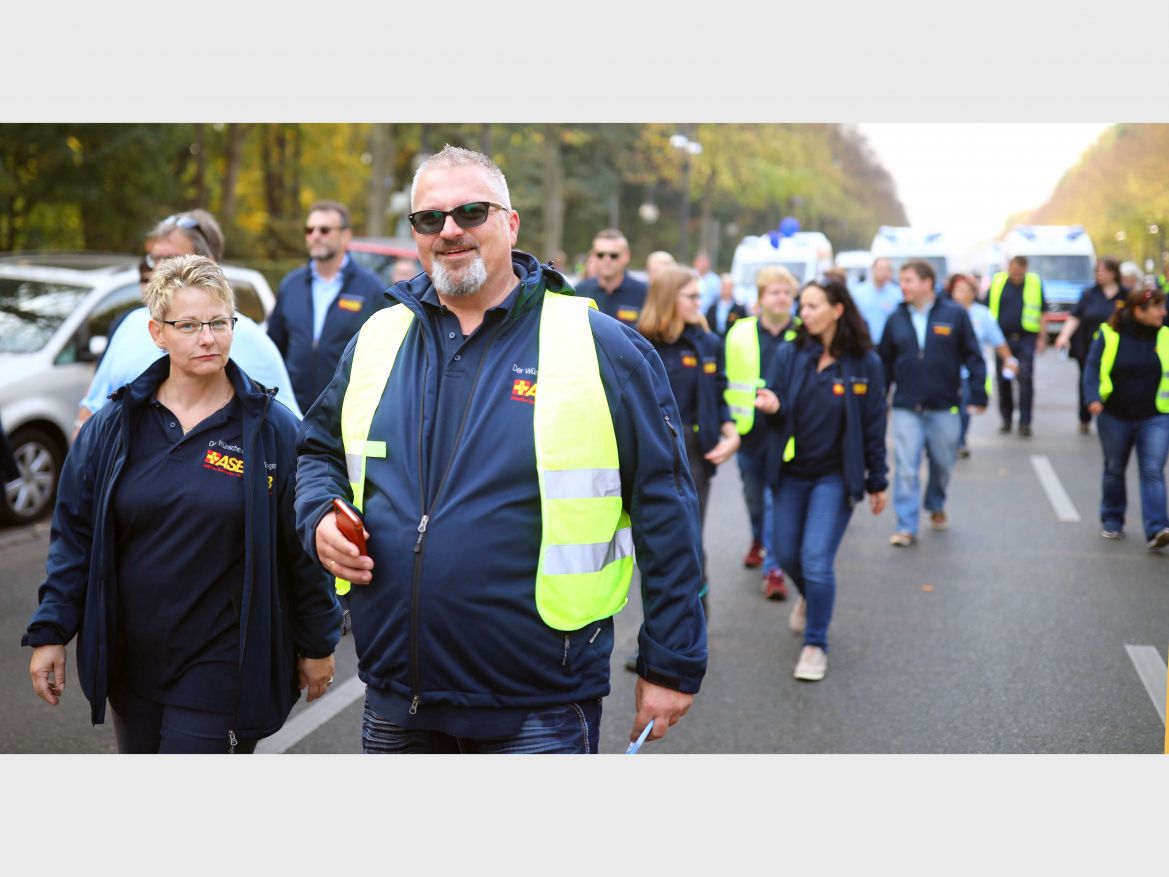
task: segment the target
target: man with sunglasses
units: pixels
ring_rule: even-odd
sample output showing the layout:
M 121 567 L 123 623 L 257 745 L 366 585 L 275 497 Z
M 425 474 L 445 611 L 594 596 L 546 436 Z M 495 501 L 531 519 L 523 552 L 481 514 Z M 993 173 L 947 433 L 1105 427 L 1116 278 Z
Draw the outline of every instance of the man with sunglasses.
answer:
M 309 262 L 285 276 L 278 288 L 276 305 L 268 321 L 268 333 L 284 358 L 298 403 L 304 411 L 308 410 L 331 379 L 344 347 L 370 315 L 385 306 L 384 285 L 375 273 L 360 265 L 347 254 L 347 247 L 352 237 L 348 210 L 337 201 L 319 201 L 310 207 L 304 233 Z
M 590 258 L 595 265 L 596 275 L 579 283 L 576 294 L 589 297 L 596 301 L 601 311 L 631 326 L 636 326 L 647 295 L 647 284 L 628 274 L 626 269 L 630 261 L 630 249 L 626 238 L 619 230 L 611 228 L 598 231 L 594 238 Z
M 687 711 L 706 669 L 706 632 L 701 606 L 696 493 L 685 462 L 678 412 L 662 362 L 646 340 L 574 294 L 558 270 L 515 248 L 520 222 L 501 170 L 485 155 L 449 146 L 422 163 L 414 178 L 410 219 L 424 273 L 387 291 L 395 305 L 372 316 L 343 353 L 336 375 L 303 423 L 298 449 L 296 517 L 305 546 L 333 576 L 350 607 L 361 680 L 367 684 L 362 743 L 366 752 L 597 752 L 602 698 L 608 693 L 615 614 L 625 604 L 636 546 L 646 620 L 640 631 L 636 707 L 630 740 L 645 729 L 657 740 Z M 364 552 L 342 535 L 335 520 L 335 499 L 361 513 L 365 532 Z

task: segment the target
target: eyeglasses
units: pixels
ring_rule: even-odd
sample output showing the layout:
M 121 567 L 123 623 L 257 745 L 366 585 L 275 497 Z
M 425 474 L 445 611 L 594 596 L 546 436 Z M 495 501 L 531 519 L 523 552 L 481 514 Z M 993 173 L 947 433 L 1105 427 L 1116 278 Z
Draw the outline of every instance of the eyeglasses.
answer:
M 490 201 L 475 201 L 458 206 L 449 211 L 435 210 L 416 211 L 407 216 L 415 231 L 421 234 L 435 234 L 441 231 L 445 225 L 446 216 L 450 216 L 461 229 L 467 229 L 484 225 L 492 208 L 503 210 L 511 210 L 507 207 Z
M 315 231 L 324 236 L 336 231 L 340 228 L 344 228 L 344 226 L 321 226 L 305 225 L 305 235 L 310 236 Z
M 692 294 L 679 295 L 680 298 L 692 301 L 701 301 L 701 293 L 692 293 Z
M 159 322 L 172 326 L 181 334 L 191 336 L 201 333 L 203 326 L 207 326 L 215 334 L 224 334 L 233 330 L 238 318 L 232 317 L 230 318 L 217 318 L 211 321 L 179 320 L 180 321 L 163 320 Z
M 594 251 L 593 256 L 598 259 L 608 259 L 617 260 L 621 258 L 623 254 L 619 252 L 602 252 Z

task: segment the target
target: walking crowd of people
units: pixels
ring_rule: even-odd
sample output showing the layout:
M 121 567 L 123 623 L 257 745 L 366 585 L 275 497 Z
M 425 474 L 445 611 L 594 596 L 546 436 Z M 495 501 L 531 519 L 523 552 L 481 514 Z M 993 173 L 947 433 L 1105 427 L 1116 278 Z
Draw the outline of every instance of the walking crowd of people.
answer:
M 326 199 L 310 206 L 305 223 L 306 264 L 284 277 L 266 331 L 240 314 L 221 268 L 224 233 L 204 209 L 169 215 L 146 234 L 141 301 L 116 327 L 78 414 L 77 434 L 60 481 L 45 579 L 25 635 L 34 692 L 57 705 L 66 685 L 65 646 L 77 637 L 77 675 L 96 725 L 110 712 L 120 752 L 245 753 L 281 727 L 302 690 L 312 702 L 333 683 L 335 647 L 351 632 L 366 693 L 361 739 L 365 752 L 596 753 L 614 643 L 614 618 L 637 580 L 644 615 L 627 669 L 637 674 L 630 739 L 660 740 L 689 710 L 707 670 L 711 582 L 704 528 L 712 480 L 734 456 L 749 524 L 742 565 L 757 572 L 762 599 L 792 602 L 787 626 L 803 640 L 793 678 L 814 683 L 827 675 L 837 553 L 857 504 L 880 516 L 892 492 L 894 549 L 913 549 L 924 509 L 934 531 L 950 527 L 946 504 L 956 460 L 969 456 L 968 423 L 997 396 L 1002 434 L 1033 435 L 1034 361 L 1049 332 L 1042 280 L 1020 256 L 991 278 L 985 303 L 970 276 L 938 277 L 929 261 L 876 259 L 867 281 L 850 288 L 835 271 L 802 284 L 779 264 L 758 271 L 752 309 L 736 300 L 734 278 L 714 273 L 705 253 L 686 266 L 664 251 L 651 254 L 644 282 L 630 273 L 630 243 L 618 228 L 596 231 L 581 282 L 517 247 L 521 223 L 502 172 L 486 155 L 448 145 L 417 167 L 409 201 L 418 262 L 403 260 L 390 288 L 347 254 L 352 231 L 346 206 Z M 1169 450 L 1169 334 L 1163 289 L 1127 287 L 1116 260 L 1101 258 L 1096 275 L 1054 342 L 1080 364 L 1080 431 L 1095 419 L 1103 453 L 1101 534 L 1111 540 L 1125 535 L 1125 466 L 1136 448 L 1144 537 L 1152 551 L 1169 545 L 1164 469 Z

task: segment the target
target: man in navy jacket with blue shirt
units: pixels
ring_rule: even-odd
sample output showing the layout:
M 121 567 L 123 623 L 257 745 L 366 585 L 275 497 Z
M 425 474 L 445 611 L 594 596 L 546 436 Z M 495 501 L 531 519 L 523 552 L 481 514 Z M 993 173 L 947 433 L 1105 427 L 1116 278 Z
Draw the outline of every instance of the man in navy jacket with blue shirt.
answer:
M 583 281 L 576 288 L 576 295 L 591 297 L 596 302 L 601 312 L 607 314 L 632 327 L 636 327 L 647 295 L 647 284 L 630 275 L 626 270 L 630 260 L 630 249 L 625 237 L 618 229 L 602 229 L 594 238 L 591 256 L 596 260 L 597 276 Z
M 956 461 L 960 430 L 961 365 L 965 364 L 970 373 L 971 413 L 982 413 L 986 408 L 985 366 L 975 333 L 964 308 L 956 303 L 936 296 L 934 271 L 926 261 L 910 261 L 901 268 L 900 285 L 905 301 L 895 309 L 886 322 L 878 351 L 884 366 L 887 386 L 896 385 L 892 401 L 896 464 L 894 495 L 897 529 L 889 541 L 893 546 L 910 546 L 916 541 L 921 503 L 919 472 L 923 446 L 928 450 L 929 476 L 924 501 L 933 530 L 947 530 L 948 522 L 944 507 L 950 474 Z
M 352 236 L 348 212 L 341 203 L 321 200 L 310 208 L 305 230 L 306 243 L 310 260 L 307 265 L 289 273 L 280 283 L 275 307 L 268 320 L 268 333 L 284 358 L 300 410 L 307 412 L 331 379 L 345 346 L 370 315 L 385 306 L 384 285 L 373 272 L 357 264 L 345 251 Z

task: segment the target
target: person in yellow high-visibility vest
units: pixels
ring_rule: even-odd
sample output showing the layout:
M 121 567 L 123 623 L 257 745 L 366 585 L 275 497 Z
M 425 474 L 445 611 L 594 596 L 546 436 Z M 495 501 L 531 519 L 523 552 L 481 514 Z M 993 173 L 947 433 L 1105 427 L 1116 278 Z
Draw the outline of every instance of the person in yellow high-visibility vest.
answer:
M 1029 261 L 1023 256 L 1015 256 L 1010 260 L 1007 272 L 997 272 L 992 279 L 988 294 L 988 308 L 1002 329 L 1012 356 L 1019 362 L 1017 374 L 1012 378 L 1003 377 L 1005 359 L 996 353 L 996 365 L 1000 413 L 1002 418 L 1000 433 L 1009 433 L 1012 428 L 1015 404 L 1014 387 L 1018 385 L 1018 434 L 1023 437 L 1032 436 L 1033 386 L 1034 355 L 1044 353 L 1047 341 L 1047 326 L 1046 307 L 1041 280 L 1037 274 L 1027 271 Z
M 679 411 L 661 360 L 647 339 L 577 295 L 558 271 L 515 248 L 520 224 L 503 173 L 486 155 L 448 146 L 421 164 L 414 179 L 410 220 L 424 273 L 386 291 L 395 303 L 372 316 L 343 353 L 336 374 L 303 423 L 298 450 L 296 519 L 303 544 L 337 579 L 336 588 L 349 603 L 360 678 L 366 685 L 363 743 L 366 752 L 585 753 L 598 752 L 601 699 L 610 692 L 609 674 L 615 637 L 613 617 L 626 602 L 636 553 L 645 619 L 639 634 L 632 741 L 644 730 L 658 740 L 687 712 L 706 672 L 706 628 L 700 597 L 701 575 L 697 495 L 687 467 Z M 364 554 L 341 533 L 332 510 L 336 499 L 360 511 L 367 536 Z

